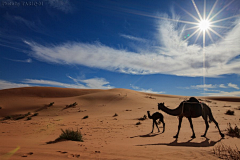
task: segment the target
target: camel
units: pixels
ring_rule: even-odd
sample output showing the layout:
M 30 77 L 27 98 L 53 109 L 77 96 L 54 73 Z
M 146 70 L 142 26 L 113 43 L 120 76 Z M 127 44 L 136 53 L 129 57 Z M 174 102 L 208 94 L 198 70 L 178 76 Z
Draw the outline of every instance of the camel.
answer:
M 148 117 L 148 118 L 153 120 L 152 131 L 151 133 L 153 133 L 154 127 L 154 123 L 158 129 L 158 132 L 160 132 L 158 125 L 158 123 L 159 125 L 161 121 L 163 124 L 163 129 L 162 134 L 165 130 L 165 124 L 163 119 L 163 115 L 161 113 L 157 112 L 153 113 L 151 117 L 150 112 L 151 111 L 147 111 Z M 156 120 L 159 119 L 159 121 L 157 124 Z
M 224 134 L 222 134 L 219 128 L 218 124 L 214 118 L 212 114 L 211 109 L 204 103 L 199 103 L 195 101 L 199 101 L 195 98 L 192 98 L 191 96 L 190 100 L 181 102 L 179 106 L 178 107 L 174 109 L 170 109 L 165 106 L 164 103 L 158 103 L 158 110 L 161 110 L 170 115 L 179 117 L 179 122 L 177 134 L 173 137 L 176 138 L 178 138 L 179 133 L 181 126 L 183 116 L 184 117 L 188 118 L 189 122 L 190 122 L 190 126 L 192 130 L 192 134 L 191 138 L 196 138 L 193 127 L 192 120 L 191 118 L 196 118 L 202 116 L 205 122 L 206 128 L 205 133 L 200 137 L 206 137 L 206 134 L 208 130 L 209 126 L 208 122 L 208 118 L 209 118 L 209 122 L 213 121 L 217 127 L 220 135 L 221 135 L 222 138 L 224 138 Z

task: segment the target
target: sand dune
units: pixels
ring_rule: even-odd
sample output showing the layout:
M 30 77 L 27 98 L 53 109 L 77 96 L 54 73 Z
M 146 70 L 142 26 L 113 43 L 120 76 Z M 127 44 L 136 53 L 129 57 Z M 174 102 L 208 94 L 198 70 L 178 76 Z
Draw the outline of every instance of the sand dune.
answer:
M 219 159 L 212 152 L 213 148 L 222 143 L 233 147 L 237 146 L 240 148 L 240 139 L 227 136 L 222 140 L 219 134 L 213 123 L 211 123 L 207 134 L 207 138 L 199 137 L 205 130 L 204 121 L 200 118 L 193 119 L 193 124 L 197 138 L 191 139 L 190 137 L 192 133 L 188 120 L 184 117 L 179 137 L 177 140 L 173 138 L 177 131 L 178 121 L 177 117 L 172 116 L 160 111 L 164 116 L 166 125 L 166 129 L 164 133 L 158 133 L 156 127 L 154 133 L 150 134 L 152 127 L 152 120 L 148 119 L 141 121 L 138 119 L 146 115 L 148 110 L 153 114 L 157 109 L 157 103 L 163 102 L 170 108 L 176 108 L 180 102 L 190 97 L 180 96 L 153 94 L 145 93 L 124 89 L 112 89 L 108 90 L 90 89 L 72 89 L 48 87 L 29 87 L 25 88 L 20 88 L 0 90 L 0 119 L 7 119 L 0 121 L 0 137 L 1 141 L 0 146 L 0 159 L 22 159 L 26 158 L 31 159 L 100 159 L 208 159 Z M 232 97 L 207 97 L 206 99 L 200 98 L 211 107 L 213 114 L 221 129 L 225 134 L 228 122 L 240 126 L 240 122 L 239 118 L 240 110 L 234 109 L 240 106 L 240 98 Z M 65 141 L 49 144 L 47 142 L 55 140 L 61 133 L 61 129 L 66 129 L 68 128 L 80 130 L 83 136 L 84 142 Z M 228 109 L 234 110 L 236 115 L 230 116 L 225 114 Z M 21 119 L 12 120 L 20 115 L 27 115 Z M 76 101 L 77 106 L 70 106 Z M 55 102 L 52 106 L 48 106 L 51 102 Z M 39 114 L 33 117 L 34 113 Z M 162 124 L 159 129 L 162 131 Z M 139 121 L 141 125 L 136 125 Z M 89 118 L 83 119 L 84 116 Z

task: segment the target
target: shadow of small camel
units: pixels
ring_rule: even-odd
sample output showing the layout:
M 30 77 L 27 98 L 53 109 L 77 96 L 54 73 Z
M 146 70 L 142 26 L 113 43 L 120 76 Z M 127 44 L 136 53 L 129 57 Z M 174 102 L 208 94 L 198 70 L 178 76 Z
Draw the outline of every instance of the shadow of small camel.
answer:
M 139 135 L 130 137 L 130 138 L 141 137 L 145 138 L 146 137 L 154 137 L 158 135 L 163 134 L 159 132 L 157 133 L 150 133 L 143 135 Z
M 152 144 L 136 145 L 137 146 L 141 146 L 156 145 L 160 145 L 173 146 L 177 146 L 192 147 L 208 147 L 213 146 L 217 143 L 221 141 L 224 138 L 222 138 L 217 141 L 210 141 L 210 139 L 206 138 L 205 140 L 199 143 L 195 142 L 191 142 L 193 139 L 188 140 L 190 141 L 178 143 L 177 141 L 179 140 L 175 139 L 173 142 L 167 143 L 160 143 Z

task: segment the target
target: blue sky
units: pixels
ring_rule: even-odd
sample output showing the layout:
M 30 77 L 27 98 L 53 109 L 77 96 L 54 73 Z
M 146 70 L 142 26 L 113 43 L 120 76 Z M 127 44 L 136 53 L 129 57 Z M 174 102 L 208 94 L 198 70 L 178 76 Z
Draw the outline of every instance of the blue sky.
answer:
M 31 86 L 48 86 L 72 88 L 96 88 L 100 89 L 123 88 L 153 93 L 192 96 L 240 96 L 240 0 L 206 0 L 204 4 L 204 0 L 149 0 L 68 0 L 54 0 L 22 1 L 0 0 L 0 89 Z M 205 40 L 205 47 L 203 47 L 203 34 L 196 32 L 198 25 L 192 23 L 199 19 L 199 13 L 202 17 L 205 12 L 207 17 L 210 12 L 209 19 L 214 23 L 209 31 L 210 35 L 206 33 Z M 204 64 L 207 69 L 203 70 Z M 203 61 L 205 54 L 205 64 Z M 204 5 L 206 8 L 204 13 Z

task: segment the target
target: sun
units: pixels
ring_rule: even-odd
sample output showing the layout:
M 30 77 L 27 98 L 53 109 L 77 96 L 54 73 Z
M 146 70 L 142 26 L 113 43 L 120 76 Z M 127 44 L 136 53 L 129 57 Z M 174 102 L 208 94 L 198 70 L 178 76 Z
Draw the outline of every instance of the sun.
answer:
M 207 20 L 201 20 L 198 25 L 199 29 L 203 31 L 205 31 L 209 29 L 210 27 L 210 21 L 206 19 Z

